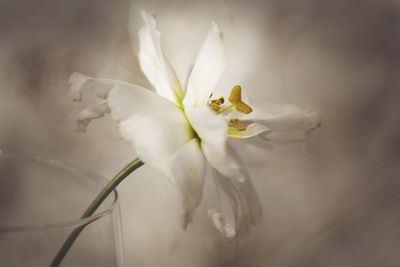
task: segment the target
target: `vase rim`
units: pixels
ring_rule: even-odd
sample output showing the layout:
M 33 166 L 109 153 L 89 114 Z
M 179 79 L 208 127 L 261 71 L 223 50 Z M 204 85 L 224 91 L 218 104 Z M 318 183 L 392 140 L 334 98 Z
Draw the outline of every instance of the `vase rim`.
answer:
M 103 210 L 99 212 L 96 211 L 93 215 L 82 219 L 68 220 L 64 222 L 60 222 L 37 224 L 23 224 L 15 226 L 0 226 L 0 232 L 36 232 L 45 231 L 53 229 L 70 228 L 75 228 L 95 221 L 113 212 L 119 206 L 119 199 L 117 190 L 115 188 L 112 192 L 113 199 L 111 203 Z M 21 153 L 17 153 L 6 151 L 0 149 L 0 158 L 18 159 L 25 160 L 59 168 L 64 170 L 87 175 L 88 178 L 104 186 L 108 183 L 108 179 L 107 179 L 96 171 L 90 170 L 75 164 L 71 164 L 65 161 L 44 157 L 40 155 Z

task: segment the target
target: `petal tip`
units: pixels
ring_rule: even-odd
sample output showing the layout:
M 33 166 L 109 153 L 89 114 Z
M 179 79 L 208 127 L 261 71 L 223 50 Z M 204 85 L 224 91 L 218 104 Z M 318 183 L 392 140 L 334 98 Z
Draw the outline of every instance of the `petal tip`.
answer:
M 311 127 L 310 128 L 311 131 L 321 126 L 321 121 L 319 113 L 315 111 L 309 111 L 307 114 L 308 119 L 309 117 Z
M 146 21 L 147 21 L 148 18 L 154 19 L 154 16 L 152 15 L 148 12 L 147 11 L 146 9 L 142 9 L 140 12 L 140 14 L 145 22 Z
M 68 94 L 73 101 L 80 102 L 81 100 L 81 92 L 83 85 L 91 78 L 87 76 L 76 72 L 74 72 L 74 73 L 70 75 L 68 82 L 70 85 L 70 90 L 69 88 Z
M 214 20 L 212 21 L 211 22 L 211 23 L 210 27 L 214 33 L 219 34 L 222 39 L 223 37 L 223 35 L 218 22 Z
M 182 227 L 184 231 L 187 231 L 189 224 L 192 222 L 193 218 L 193 213 L 188 211 L 187 211 L 185 212 L 184 212 L 182 220 Z
M 234 238 L 236 235 L 236 231 L 232 225 L 226 223 L 224 218 L 220 211 L 217 209 L 212 209 L 208 211 L 208 213 L 209 217 L 218 231 L 222 234 L 225 238 L 230 239 Z

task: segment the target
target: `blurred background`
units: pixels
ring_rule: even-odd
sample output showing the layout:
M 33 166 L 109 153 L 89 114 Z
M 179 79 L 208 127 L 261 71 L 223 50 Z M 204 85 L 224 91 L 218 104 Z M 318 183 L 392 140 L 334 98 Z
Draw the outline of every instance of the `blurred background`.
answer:
M 116 125 L 109 117 L 91 124 L 86 134 L 75 133 L 75 119 L 83 105 L 71 102 L 67 95 L 69 75 L 75 71 L 94 76 L 121 79 L 149 87 L 138 65 L 136 31 L 130 36 L 127 26 L 129 14 L 133 13 L 133 24 L 138 30 L 142 23 L 138 12 L 144 8 L 156 15 L 164 50 L 184 84 L 212 19 L 218 20 L 223 31 L 229 60 L 228 66 L 217 88 L 228 91 L 234 84 L 241 84 L 258 104 L 287 102 L 318 111 L 323 125 L 312 134 L 305 144 L 306 150 L 251 148 L 242 153 L 248 164 L 263 206 L 264 218 L 247 239 L 235 244 L 226 244 L 219 239 L 207 216 L 207 210 L 215 206 L 216 198 L 213 182 L 207 178 L 203 202 L 189 230 L 184 233 L 179 226 L 179 197 L 162 174 L 146 166 L 134 173 L 119 189 L 121 200 L 127 266 L 305 266 L 400 266 L 400 237 L 399 182 L 400 137 L 399 133 L 400 2 L 393 0 L 345 0 L 182 1 L 119 1 L 81 0 L 59 1 L 49 0 L 27 1 L 0 0 L 0 150 L 38 154 L 75 163 L 97 171 L 107 177 L 111 177 L 136 155 L 118 136 Z

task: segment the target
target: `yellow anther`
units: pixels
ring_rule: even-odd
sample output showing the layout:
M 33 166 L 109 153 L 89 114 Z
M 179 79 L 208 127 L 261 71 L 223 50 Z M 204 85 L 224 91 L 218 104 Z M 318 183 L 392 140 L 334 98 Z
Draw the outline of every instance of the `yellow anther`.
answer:
M 241 101 L 242 102 L 235 103 L 235 107 L 237 111 L 242 112 L 240 113 L 248 114 L 252 112 L 252 108 L 245 103 Z
M 235 125 L 239 125 L 240 124 L 240 120 L 237 118 L 231 118 L 229 121 L 230 124 Z
M 216 104 L 218 103 L 211 102 L 209 106 L 212 107 L 210 108 L 216 112 L 218 112 L 220 109 L 220 105 Z
M 224 98 L 222 97 L 221 97 L 218 99 L 209 100 L 208 104 L 211 108 L 213 110 L 216 112 L 219 112 L 221 110 L 221 106 L 224 102 Z M 211 94 L 210 97 L 212 96 Z
M 214 100 L 211 100 L 211 103 L 218 104 L 216 105 L 221 105 L 222 104 L 220 100 L 218 99 Z
M 239 85 L 237 85 L 233 87 L 231 93 L 229 97 L 229 102 L 234 103 L 240 102 L 241 100 L 241 86 Z
M 237 85 L 233 87 L 229 98 L 229 102 L 230 102 L 234 105 L 236 110 L 242 113 L 247 114 L 251 112 L 252 112 L 252 108 L 246 104 L 246 103 L 241 100 L 241 86 L 239 85 Z
M 236 132 L 237 131 L 245 131 L 247 127 L 247 123 L 243 123 L 237 118 L 231 118 L 230 120 L 229 118 L 228 124 L 230 128 L 234 128 Z
M 249 123 L 248 121 L 242 121 L 237 118 L 232 118 L 228 120 L 228 136 L 238 138 L 242 138 L 246 135 Z

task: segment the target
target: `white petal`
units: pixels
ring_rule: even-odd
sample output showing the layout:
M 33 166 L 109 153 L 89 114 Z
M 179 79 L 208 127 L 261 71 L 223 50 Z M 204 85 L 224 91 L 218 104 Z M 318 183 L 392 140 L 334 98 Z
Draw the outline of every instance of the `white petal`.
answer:
M 141 14 L 145 24 L 139 31 L 139 51 L 138 56 L 141 69 L 155 89 L 158 94 L 179 105 L 183 97 L 181 87 L 175 73 L 169 63 L 164 57 L 161 47 L 160 40 L 160 34 L 156 28 L 156 22 L 153 16 L 152 16 L 143 10 Z M 132 32 L 132 36 L 136 37 L 136 32 Z
M 224 117 L 218 115 L 214 112 L 207 106 L 201 106 L 195 107 L 189 106 L 185 108 L 185 112 L 192 126 L 199 136 L 202 141 L 214 146 L 219 147 L 224 147 L 226 142 L 227 136 L 227 123 Z
M 70 84 L 70 88 L 68 92 L 68 94 L 73 101 L 81 102 L 81 93 L 83 85 L 89 80 L 92 78 L 79 73 L 73 73 L 70 77 L 68 83 Z
M 225 211 L 226 215 L 225 216 L 217 209 L 212 209 L 208 211 L 208 214 L 214 225 L 219 232 L 225 237 L 229 239 L 235 237 L 236 233 L 235 224 L 235 220 L 233 216 L 233 210 L 229 209 Z M 224 218 L 229 218 L 232 217 L 232 219 L 226 219 Z M 236 206 L 236 202 L 234 204 L 230 204 Z
M 182 223 L 185 230 L 187 226 L 192 220 L 194 213 L 201 201 L 205 174 L 205 168 L 206 166 L 204 157 L 202 153 L 197 139 L 193 139 L 182 146 L 172 155 L 169 162 L 171 170 L 171 178 L 182 194 L 182 197 L 184 210 Z
M 241 165 L 231 153 L 232 151 L 226 143 L 224 147 L 218 147 L 210 145 L 203 141 L 201 144 L 202 150 L 205 156 L 212 166 L 222 175 L 230 178 L 240 182 L 244 182 L 246 180 L 245 169 L 243 165 Z
M 102 99 L 100 102 L 94 106 L 82 110 L 77 119 L 77 132 L 85 132 L 89 124 L 93 119 L 97 119 L 103 117 L 105 113 L 109 113 L 108 104 L 106 100 L 109 92 L 114 85 L 127 86 L 134 86 L 130 84 L 123 81 L 107 79 L 95 78 L 91 77 L 78 73 L 74 73 L 69 77 L 70 88 L 68 93 L 72 100 L 80 102 L 82 99 L 82 94 L 88 90 L 93 88 L 96 93 L 94 98 Z M 85 91 L 82 90 L 85 88 Z
M 109 110 L 108 105 L 106 101 L 103 101 L 93 107 L 87 108 L 83 110 L 82 110 L 77 119 L 77 127 L 76 131 L 81 132 L 86 132 L 87 127 L 90 122 L 95 119 L 97 119 L 103 117 L 105 113 L 109 113 Z
M 113 88 L 110 92 L 108 97 L 108 101 L 112 116 L 115 120 L 120 121 L 119 130 L 122 136 L 135 151 L 142 160 L 149 165 L 169 175 L 168 171 L 169 166 L 168 162 L 169 158 L 180 146 L 184 144 L 192 138 L 192 131 L 182 111 L 169 101 L 153 92 L 135 85 L 120 85 Z
M 216 114 L 207 106 L 191 107 L 190 106 L 185 108 L 186 114 L 193 128 L 201 139 L 201 147 L 204 154 L 211 165 L 215 168 L 223 175 L 241 181 L 245 179 L 241 167 L 232 156 L 228 147 L 227 146 L 227 131 L 228 127 L 226 121 L 223 117 Z
M 245 181 L 246 182 L 241 183 L 232 179 L 227 178 L 214 171 L 213 176 L 215 182 L 218 195 L 218 209 L 213 209 L 209 211 L 209 215 L 217 229 L 221 234 L 230 239 L 239 234 L 244 234 L 250 232 L 251 227 L 257 223 L 258 223 L 262 216 L 262 209 L 256 192 L 248 176 Z
M 269 140 L 277 142 L 299 142 L 303 141 L 307 138 L 307 134 L 305 131 L 297 130 L 294 130 L 290 131 L 271 131 L 267 133 L 263 133 L 259 135 L 262 139 Z
M 246 117 L 246 119 L 251 119 L 266 126 L 272 130 L 259 135 L 270 140 L 295 141 L 304 140 L 307 136 L 307 134 L 320 125 L 319 113 L 301 109 L 297 106 L 288 104 L 280 105 L 273 105 L 269 104 L 261 108 L 255 108 L 253 113 Z
M 216 22 L 212 22 L 212 23 L 207 36 L 198 55 L 193 69 L 188 81 L 188 84 L 184 101 L 185 106 L 189 106 L 205 105 L 207 102 L 211 93 L 216 85 L 226 66 L 227 60 L 224 48 L 223 37 L 218 25 Z
M 94 88 L 96 91 L 96 97 L 102 99 L 106 99 L 111 88 L 117 85 L 126 86 L 133 86 L 135 85 L 125 82 L 125 81 L 109 79 L 99 78 L 90 77 L 83 74 L 74 72 L 69 79 L 70 88 L 68 92 L 69 95 L 72 99 L 74 101 L 80 102 L 82 99 L 83 88 L 87 89 Z M 89 85 L 86 88 L 85 85 Z

